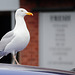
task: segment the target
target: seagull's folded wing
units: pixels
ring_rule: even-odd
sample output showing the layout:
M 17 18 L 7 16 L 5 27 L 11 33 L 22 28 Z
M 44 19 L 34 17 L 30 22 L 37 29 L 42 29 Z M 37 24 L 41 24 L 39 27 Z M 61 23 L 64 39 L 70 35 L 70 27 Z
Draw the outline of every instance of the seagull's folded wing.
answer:
M 2 38 L 0 42 L 0 51 L 3 51 L 8 43 L 15 37 L 14 34 L 14 32 L 13 31 L 9 31 L 9 32 L 5 34 Z

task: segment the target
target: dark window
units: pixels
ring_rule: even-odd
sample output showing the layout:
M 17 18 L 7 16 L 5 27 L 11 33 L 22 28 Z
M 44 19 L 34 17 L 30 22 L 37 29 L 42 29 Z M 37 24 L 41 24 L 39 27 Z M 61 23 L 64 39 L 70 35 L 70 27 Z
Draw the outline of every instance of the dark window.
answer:
M 4 34 L 11 30 L 11 12 L 0 12 L 0 40 Z M 11 63 L 12 59 L 12 58 L 11 54 L 6 55 L 8 56 L 4 56 L 1 60 L 0 58 L 0 63 Z

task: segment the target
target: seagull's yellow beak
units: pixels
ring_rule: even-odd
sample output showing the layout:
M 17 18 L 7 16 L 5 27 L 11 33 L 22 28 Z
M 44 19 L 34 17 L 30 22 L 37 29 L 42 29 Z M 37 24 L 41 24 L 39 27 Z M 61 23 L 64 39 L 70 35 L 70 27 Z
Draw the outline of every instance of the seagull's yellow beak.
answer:
M 26 15 L 28 15 L 32 16 L 34 15 L 30 12 L 27 12 Z

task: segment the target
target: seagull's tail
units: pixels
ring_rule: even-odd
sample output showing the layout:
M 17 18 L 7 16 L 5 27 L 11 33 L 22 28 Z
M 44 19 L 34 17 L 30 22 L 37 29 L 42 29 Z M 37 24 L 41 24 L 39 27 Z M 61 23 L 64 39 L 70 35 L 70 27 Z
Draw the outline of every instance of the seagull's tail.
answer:
M 0 60 L 6 53 L 4 51 L 0 51 Z

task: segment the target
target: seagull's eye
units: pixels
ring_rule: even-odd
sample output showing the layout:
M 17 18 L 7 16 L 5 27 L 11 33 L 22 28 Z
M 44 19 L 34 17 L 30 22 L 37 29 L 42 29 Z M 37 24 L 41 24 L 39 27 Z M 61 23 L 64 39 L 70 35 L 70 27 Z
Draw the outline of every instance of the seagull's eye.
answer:
M 20 11 L 23 12 L 23 10 Z

